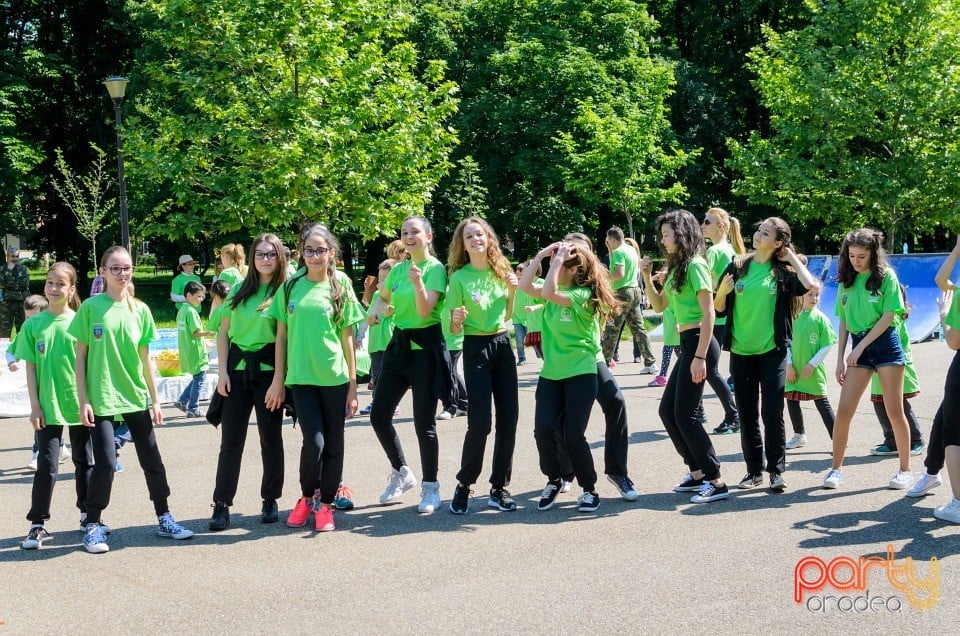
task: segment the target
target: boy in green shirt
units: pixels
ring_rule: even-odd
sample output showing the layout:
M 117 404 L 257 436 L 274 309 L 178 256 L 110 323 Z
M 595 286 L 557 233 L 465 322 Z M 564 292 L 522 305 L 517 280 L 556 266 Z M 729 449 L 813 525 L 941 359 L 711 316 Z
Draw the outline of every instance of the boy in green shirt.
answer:
M 184 288 L 185 302 L 178 312 L 177 317 L 178 342 L 181 370 L 193 376 L 190 382 L 174 404 L 175 407 L 185 412 L 188 417 L 200 417 L 199 404 L 199 395 L 209 363 L 203 337 L 215 335 L 212 331 L 203 330 L 198 309 L 205 296 L 204 286 L 194 281 L 189 281 Z

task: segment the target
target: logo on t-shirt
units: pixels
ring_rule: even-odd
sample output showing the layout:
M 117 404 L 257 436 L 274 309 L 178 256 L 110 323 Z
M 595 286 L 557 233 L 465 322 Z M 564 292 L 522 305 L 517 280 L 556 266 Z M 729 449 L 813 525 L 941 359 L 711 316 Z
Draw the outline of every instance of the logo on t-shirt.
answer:
M 287 307 L 287 311 L 289 316 L 293 316 L 295 309 L 296 303 L 294 302 L 290 302 Z
M 470 296 L 474 303 L 478 304 L 481 302 L 482 296 L 480 292 L 475 290 L 473 292 L 472 290 Z
M 573 322 L 573 313 L 571 309 L 567 307 L 562 307 L 559 314 L 561 322 Z
M 809 344 L 814 345 L 816 345 L 818 341 L 818 335 L 815 333 L 811 333 L 809 336 Z
M 844 295 L 841 300 L 841 304 L 844 306 L 846 306 L 848 301 L 848 295 Z
M 95 324 L 92 331 L 94 338 L 98 340 L 102 338 L 103 334 L 103 324 Z
M 45 340 L 36 340 L 36 346 L 38 353 L 42 355 L 45 354 L 45 350 L 46 348 L 45 344 Z
M 736 293 L 738 294 L 742 294 L 744 290 L 745 286 L 743 282 L 738 282 L 735 287 Z
M 878 292 L 872 292 L 868 298 L 868 302 L 871 303 L 876 303 L 880 302 L 881 296 L 882 295 Z
M 401 283 L 397 282 L 391 288 L 391 292 L 395 292 L 399 288 L 400 284 Z

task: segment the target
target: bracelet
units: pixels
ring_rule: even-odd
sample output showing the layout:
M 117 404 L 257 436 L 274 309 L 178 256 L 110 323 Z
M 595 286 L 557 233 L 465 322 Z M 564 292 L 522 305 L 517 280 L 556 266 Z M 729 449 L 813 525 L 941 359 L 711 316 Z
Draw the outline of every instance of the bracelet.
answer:
M 703 360 L 706 361 L 706 358 L 703 356 L 694 355 L 693 357 L 697 359 Z

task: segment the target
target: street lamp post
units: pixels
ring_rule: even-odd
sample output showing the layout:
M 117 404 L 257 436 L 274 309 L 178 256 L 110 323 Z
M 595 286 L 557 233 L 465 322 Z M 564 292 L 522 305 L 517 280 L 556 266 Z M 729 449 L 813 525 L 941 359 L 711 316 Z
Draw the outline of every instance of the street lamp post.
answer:
M 117 145 L 118 159 L 118 180 L 120 197 L 121 231 L 122 245 L 129 253 L 131 250 L 126 189 L 124 173 L 123 151 L 121 105 L 123 100 L 128 79 L 118 76 L 114 76 L 106 79 L 103 83 L 106 87 L 115 107 Z

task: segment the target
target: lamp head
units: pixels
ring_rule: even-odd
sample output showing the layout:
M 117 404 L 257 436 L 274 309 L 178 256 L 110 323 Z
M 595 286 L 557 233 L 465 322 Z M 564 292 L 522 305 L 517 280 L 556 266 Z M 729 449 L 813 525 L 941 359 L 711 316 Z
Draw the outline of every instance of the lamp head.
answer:
M 106 87 L 111 98 L 116 102 L 118 102 L 124 98 L 126 85 L 127 85 L 129 79 L 119 76 L 114 76 L 106 79 L 103 83 Z

